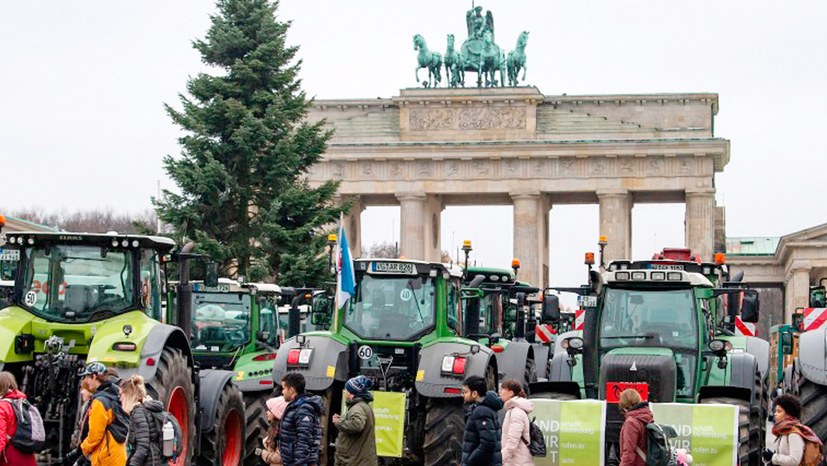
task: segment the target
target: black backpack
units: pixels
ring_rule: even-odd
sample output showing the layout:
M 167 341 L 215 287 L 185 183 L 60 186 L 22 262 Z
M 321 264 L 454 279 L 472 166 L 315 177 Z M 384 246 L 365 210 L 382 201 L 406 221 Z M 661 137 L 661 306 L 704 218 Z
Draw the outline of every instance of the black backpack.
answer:
M 24 453 L 39 453 L 45 448 L 45 431 L 42 417 L 37 408 L 24 399 L 15 399 L 3 398 L 0 400 L 10 403 L 17 424 L 17 428 L 13 436 L 9 437 L 9 442 L 19 450 Z
M 535 416 L 530 422 L 529 427 L 530 437 L 530 441 L 528 441 L 524 438 L 522 439 L 529 448 L 531 455 L 537 457 L 544 457 L 547 455 L 545 438 L 543 432 L 535 422 L 536 418 Z
M 154 418 L 156 428 L 158 433 L 158 443 L 161 454 L 162 462 L 166 463 L 171 460 L 175 464 L 183 451 L 183 440 L 182 431 L 179 423 L 173 415 L 167 411 L 157 412 L 146 411 Z M 168 422 L 172 425 L 174 434 L 173 447 L 173 456 L 164 456 L 163 439 L 163 426 Z
M 677 432 L 671 427 L 661 425 L 653 422 L 646 425 L 647 450 L 646 454 L 639 448 L 637 448 L 637 453 L 644 461 L 647 466 L 677 466 L 677 457 L 676 453 L 672 448 L 669 439 L 677 437 Z

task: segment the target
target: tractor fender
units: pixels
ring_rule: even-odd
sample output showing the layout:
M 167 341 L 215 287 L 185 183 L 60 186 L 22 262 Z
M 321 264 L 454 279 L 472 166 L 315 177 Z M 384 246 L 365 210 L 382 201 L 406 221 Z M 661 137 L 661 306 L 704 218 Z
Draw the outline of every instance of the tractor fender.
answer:
M 756 337 L 746 337 L 746 351 L 754 356 L 755 356 L 762 379 L 766 377 L 769 368 L 770 350 L 770 343 L 764 340 Z
M 570 356 L 564 351 L 555 354 L 552 359 L 548 376 L 548 382 L 572 382 L 571 373 L 571 368 L 568 363 L 569 358 Z
M 152 326 L 144 341 L 143 347 L 141 349 L 140 359 L 137 368 L 118 368 L 120 378 L 125 379 L 135 374 L 141 375 L 147 384 L 154 379 L 162 353 L 165 347 L 173 347 L 181 350 L 182 354 L 187 358 L 190 367 L 194 367 L 194 363 L 189 343 L 180 327 L 159 323 Z M 149 363 L 152 358 L 152 364 Z
M 533 349 L 530 343 L 522 341 L 510 341 L 501 353 L 495 353 L 498 367 L 503 377 L 502 380 L 509 379 L 514 379 L 520 381 L 524 380 L 526 361 L 529 359 L 534 359 Z
M 550 351 L 550 346 L 542 343 L 536 343 L 532 344 L 535 360 L 535 366 L 538 379 L 547 379 L 548 375 L 547 371 Z
M 200 423 L 199 432 L 204 433 L 211 432 L 215 425 L 214 421 L 218 407 L 219 399 L 225 386 L 232 383 L 233 372 L 222 370 L 200 370 L 199 375 L 200 380 L 199 387 L 199 406 L 197 407 L 199 415 Z
M 296 341 L 295 337 L 287 340 L 279 347 L 273 368 L 273 380 L 275 385 L 280 385 L 282 377 L 288 372 L 288 366 L 287 361 L 290 350 L 302 348 L 313 350 L 308 366 L 291 367 L 289 370 L 301 373 L 305 378 L 307 390 L 316 391 L 322 391 L 328 389 L 336 379 L 343 382 L 347 380 L 348 370 L 348 347 L 326 335 L 305 335 L 305 343 L 303 347 Z
M 445 394 L 445 388 L 461 388 L 462 382 L 468 377 L 474 375 L 485 377 L 488 367 L 492 366 L 497 375 L 497 362 L 493 352 L 487 347 L 480 345 L 480 351 L 476 354 L 470 354 L 470 344 L 455 342 L 438 342 L 421 349 L 418 369 L 415 378 L 415 387 L 419 394 L 426 397 L 440 398 L 455 397 L 456 394 Z M 444 356 L 460 355 L 467 358 L 465 373 L 460 376 L 443 375 L 441 368 Z
M 746 353 L 730 353 L 728 362 L 730 372 L 729 387 L 738 387 L 749 390 L 751 395 L 749 399 L 751 403 L 755 396 L 760 396 L 760 394 L 753 393 L 755 390 L 755 375 L 758 368 L 758 361 L 752 354 Z
M 819 385 L 827 385 L 827 358 L 825 358 L 827 347 L 827 328 L 820 328 L 801 333 L 799 337 L 799 350 L 798 361 L 803 375 L 806 379 Z

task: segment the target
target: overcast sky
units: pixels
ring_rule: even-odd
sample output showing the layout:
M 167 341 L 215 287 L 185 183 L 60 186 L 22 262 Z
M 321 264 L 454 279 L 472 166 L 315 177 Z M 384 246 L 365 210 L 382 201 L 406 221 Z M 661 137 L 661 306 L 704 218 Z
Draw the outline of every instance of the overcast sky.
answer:
M 715 136 L 731 140 L 731 163 L 716 178 L 719 203 L 726 206 L 728 235 L 782 235 L 827 221 L 824 192 L 827 169 L 823 138 L 827 131 L 827 52 L 827 3 L 820 1 L 794 2 L 698 0 L 687 2 L 657 0 L 621 1 L 520 1 L 493 0 L 477 2 L 494 13 L 497 43 L 511 50 L 520 31 L 528 30 L 528 83 L 548 95 L 684 92 L 714 92 L 720 95 L 720 110 L 715 120 Z M 206 32 L 214 5 L 206 0 L 62 1 L 3 0 L 0 5 L 0 155 L 4 169 L 0 210 L 34 207 L 70 210 L 104 208 L 134 212 L 149 208 L 159 180 L 164 188 L 172 188 L 160 164 L 165 154 L 178 154 L 177 131 L 163 111 L 162 102 L 178 105 L 177 94 L 183 91 L 187 77 L 205 69 L 190 42 Z M 471 1 L 283 0 L 279 16 L 293 21 L 288 42 L 300 46 L 304 90 L 318 98 L 369 98 L 397 96 L 400 88 L 415 86 L 412 35 L 422 33 L 431 48 L 443 52 L 446 33 L 466 37 L 464 17 Z M 453 251 L 466 237 L 475 241 L 475 259 L 487 265 L 508 265 L 512 254 L 511 207 L 448 207 L 443 214 L 442 247 Z M 582 252 L 593 248 L 599 233 L 597 206 L 555 206 L 551 215 L 551 282 L 573 286 L 583 279 Z M 644 258 L 663 246 L 683 244 L 683 205 L 637 205 L 633 212 L 633 255 Z M 365 243 L 395 241 L 399 233 L 399 208 L 369 208 L 363 215 Z

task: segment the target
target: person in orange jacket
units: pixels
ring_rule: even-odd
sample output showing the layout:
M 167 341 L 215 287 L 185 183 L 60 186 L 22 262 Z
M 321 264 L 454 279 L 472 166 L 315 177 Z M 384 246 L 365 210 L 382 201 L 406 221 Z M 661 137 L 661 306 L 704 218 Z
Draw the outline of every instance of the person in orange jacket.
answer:
M 84 385 L 94 392 L 89 410 L 88 421 L 89 431 L 81 446 L 82 453 L 89 458 L 92 466 L 125 466 L 127 457 L 125 444 L 128 431 L 128 419 L 121 405 L 116 377 L 100 362 L 91 362 L 81 374 Z

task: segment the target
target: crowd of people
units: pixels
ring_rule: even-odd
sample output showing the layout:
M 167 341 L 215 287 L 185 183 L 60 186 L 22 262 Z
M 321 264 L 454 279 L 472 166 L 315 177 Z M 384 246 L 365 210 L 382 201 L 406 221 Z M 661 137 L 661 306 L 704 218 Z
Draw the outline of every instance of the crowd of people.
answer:
M 65 464 L 75 466 L 162 466 L 168 459 L 161 450 L 163 404 L 149 396 L 142 377 L 137 374 L 121 381 L 116 371 L 98 362 L 92 362 L 81 373 L 80 420 L 71 442 L 72 451 L 65 458 Z M 472 376 L 464 380 L 461 394 L 468 406 L 461 450 L 461 466 L 533 466 L 534 460 L 530 447 L 532 402 L 528 400 L 523 385 L 515 380 L 504 380 L 498 393 L 488 390 L 485 378 Z M 269 466 L 318 466 L 321 460 L 324 407 L 322 397 L 306 392 L 304 375 L 291 371 L 281 381 L 282 395 L 267 401 L 267 417 L 270 427 L 256 454 Z M 378 464 L 370 378 L 360 375 L 346 381 L 344 395 L 347 408 L 343 415 L 333 414 L 332 420 L 337 432 L 334 466 L 374 466 Z M 761 454 L 765 463 L 782 466 L 805 464 L 809 452 L 808 445 L 816 445 L 820 454 L 822 443 L 813 431 L 799 421 L 802 407 L 798 399 L 790 395 L 782 395 L 775 399 L 773 434 L 776 438 L 773 450 L 767 449 Z M 621 392 L 618 406 L 625 418 L 620 435 L 620 466 L 645 466 L 647 450 L 647 426 L 654 421 L 652 410 L 634 389 Z M 9 372 L 0 373 L 0 465 L 36 466 L 35 455 L 19 450 L 11 441 L 17 428 L 15 403 L 26 399 L 26 395 L 19 391 L 14 375 Z

